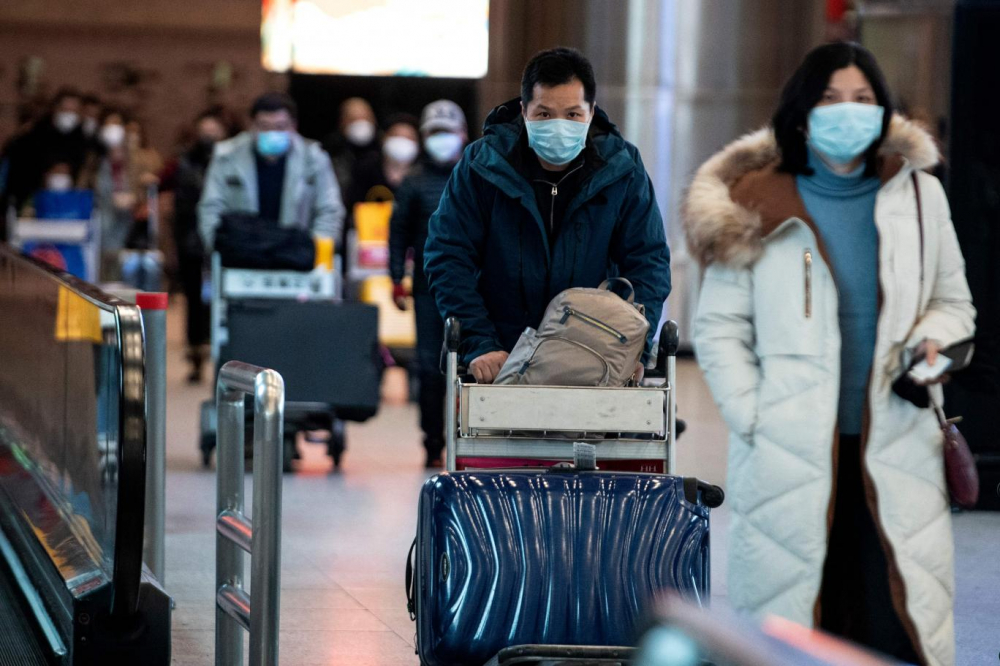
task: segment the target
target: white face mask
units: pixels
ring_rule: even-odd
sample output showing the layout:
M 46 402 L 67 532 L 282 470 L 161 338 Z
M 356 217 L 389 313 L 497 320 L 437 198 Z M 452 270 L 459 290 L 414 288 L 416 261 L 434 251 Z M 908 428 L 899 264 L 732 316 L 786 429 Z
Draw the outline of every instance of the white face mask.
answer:
M 46 189 L 51 191 L 64 192 L 71 190 L 73 183 L 72 178 L 69 174 L 61 173 L 56 173 L 48 176 L 46 180 Z
M 81 117 L 75 112 L 68 111 L 64 112 L 58 112 L 53 115 L 53 125 L 63 134 L 67 134 L 73 131 L 78 125 Z
M 113 124 L 102 127 L 100 131 L 100 141 L 108 148 L 115 148 L 119 147 L 124 143 L 126 136 L 125 128 L 121 125 Z
M 419 145 L 414 141 L 408 138 L 400 136 L 394 136 L 386 139 L 383 146 L 383 151 L 388 158 L 396 162 L 404 164 L 412 163 L 416 158 L 419 152 Z
M 456 162 L 461 155 L 464 143 L 463 137 L 457 133 L 441 132 L 424 138 L 424 148 L 433 160 L 441 164 L 445 164 Z
M 344 129 L 344 135 L 349 142 L 356 146 L 367 146 L 374 140 L 376 132 L 376 127 L 374 123 L 368 120 L 360 119 L 349 123 Z

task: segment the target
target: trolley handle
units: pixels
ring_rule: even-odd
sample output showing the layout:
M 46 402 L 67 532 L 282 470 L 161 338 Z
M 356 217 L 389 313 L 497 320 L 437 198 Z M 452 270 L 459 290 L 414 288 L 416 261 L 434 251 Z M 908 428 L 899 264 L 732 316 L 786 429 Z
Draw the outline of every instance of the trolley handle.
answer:
M 678 324 L 672 320 L 666 321 L 661 329 L 659 340 L 658 358 L 665 359 L 671 356 L 676 356 L 679 346 L 679 331 Z
M 447 351 L 451 353 L 457 353 L 459 349 L 461 338 L 461 325 L 459 320 L 455 317 L 449 317 L 446 322 L 445 327 L 445 342 Z

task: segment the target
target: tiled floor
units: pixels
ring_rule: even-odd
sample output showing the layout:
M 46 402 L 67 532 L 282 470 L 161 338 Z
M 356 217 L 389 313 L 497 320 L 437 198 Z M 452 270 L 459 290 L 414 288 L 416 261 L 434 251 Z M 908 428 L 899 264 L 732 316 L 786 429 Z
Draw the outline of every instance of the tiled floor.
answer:
M 289 666 L 418 664 L 413 648 L 414 626 L 407 615 L 403 588 L 405 558 L 414 533 L 418 490 L 428 475 L 423 469 L 416 409 L 402 400 L 404 378 L 390 371 L 386 388 L 387 400 L 378 417 L 365 424 L 350 424 L 343 472 L 334 474 L 321 446 L 301 445 L 305 457 L 296 473 L 285 476 L 283 491 L 282 576 L 280 662 Z M 214 663 L 214 543 L 215 474 L 202 468 L 197 445 L 198 405 L 212 393 L 207 382 L 199 387 L 187 386 L 180 335 L 184 327 L 177 308 L 171 309 L 168 390 L 167 565 L 166 588 L 177 600 L 173 620 L 173 664 L 188 666 L 207 666 Z M 960 665 L 995 664 L 1000 646 L 1000 538 L 1000 514 L 969 514 L 956 517 L 958 592 L 956 619 Z M 723 483 L 727 434 L 694 363 L 680 362 L 679 409 L 690 428 L 679 443 L 679 467 L 684 474 Z M 725 597 L 725 551 L 728 514 L 725 506 L 713 513 L 713 590 L 715 597 Z

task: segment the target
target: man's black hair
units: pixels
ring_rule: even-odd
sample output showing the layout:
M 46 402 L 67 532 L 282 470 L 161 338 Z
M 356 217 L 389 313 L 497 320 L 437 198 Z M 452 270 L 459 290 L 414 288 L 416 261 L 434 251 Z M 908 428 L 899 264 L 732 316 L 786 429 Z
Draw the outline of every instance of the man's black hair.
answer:
M 894 111 L 890 90 L 873 54 L 857 43 L 837 42 L 818 47 L 808 54 L 803 62 L 784 87 L 777 110 L 773 117 L 772 124 L 782 158 L 778 170 L 792 174 L 812 175 L 813 171 L 808 165 L 807 133 L 809 113 L 822 99 L 834 72 L 852 66 L 858 67 L 867 79 L 875 95 L 877 103 L 885 109 L 881 136 L 868 149 L 865 154 L 866 165 L 865 176 L 875 176 L 877 171 L 877 154 L 887 133 Z
M 262 95 L 255 100 L 251 108 L 250 113 L 251 118 L 255 118 L 258 113 L 266 112 L 287 111 L 294 121 L 298 119 L 298 110 L 297 105 L 293 99 L 287 94 L 278 92 L 269 92 Z
M 538 53 L 529 61 L 524 70 L 521 82 L 521 102 L 526 105 L 532 100 L 534 87 L 537 83 L 547 88 L 565 84 L 577 78 L 583 84 L 585 100 L 592 105 L 596 98 L 596 84 L 593 68 L 589 60 L 577 50 L 563 47 L 558 47 Z
M 88 92 L 82 95 L 81 100 L 83 106 L 97 105 L 100 106 L 102 105 L 100 98 L 96 94 Z

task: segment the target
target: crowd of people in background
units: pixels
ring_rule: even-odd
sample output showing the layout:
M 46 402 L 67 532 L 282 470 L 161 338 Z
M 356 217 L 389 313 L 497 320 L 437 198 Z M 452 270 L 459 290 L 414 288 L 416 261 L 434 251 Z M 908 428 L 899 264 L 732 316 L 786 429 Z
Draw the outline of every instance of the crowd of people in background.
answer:
M 101 250 L 99 277 L 104 283 L 120 278 L 118 256 L 124 248 L 158 248 L 164 252 L 170 289 L 182 292 L 188 307 L 186 330 L 192 382 L 201 381 L 211 323 L 204 288 L 208 257 L 198 219 L 207 173 L 218 143 L 237 138 L 246 129 L 246 136 L 261 134 L 259 114 L 251 111 L 250 117 L 222 106 L 211 106 L 182 127 L 170 152 L 162 152 L 150 144 L 142 116 L 92 94 L 63 87 L 53 97 L 49 105 L 24 116 L 17 132 L 3 143 L 0 154 L 0 219 L 34 217 L 36 197 L 40 192 L 92 191 L 95 219 L 100 220 Z M 409 113 L 387 114 L 382 124 L 369 101 L 357 97 L 345 100 L 337 111 L 336 129 L 319 142 L 303 141 L 329 158 L 333 185 L 316 194 L 332 207 L 328 221 L 336 226 L 334 245 L 342 254 L 352 222 L 356 203 L 393 201 L 408 174 L 428 153 L 424 145 L 428 135 L 417 117 Z M 286 160 L 278 153 L 260 163 L 260 147 L 246 137 L 248 155 L 273 174 L 261 182 L 279 184 Z M 264 97 L 286 115 L 291 131 L 297 119 L 292 99 L 272 92 Z M 279 205 L 280 192 L 268 187 L 268 206 Z M 464 115 L 456 104 L 449 104 L 461 117 L 461 136 L 466 136 Z M 151 215 L 159 222 L 159 237 L 150 234 Z M 0 223 L 0 238 L 8 235 Z M 448 160 L 457 161 L 459 152 Z

